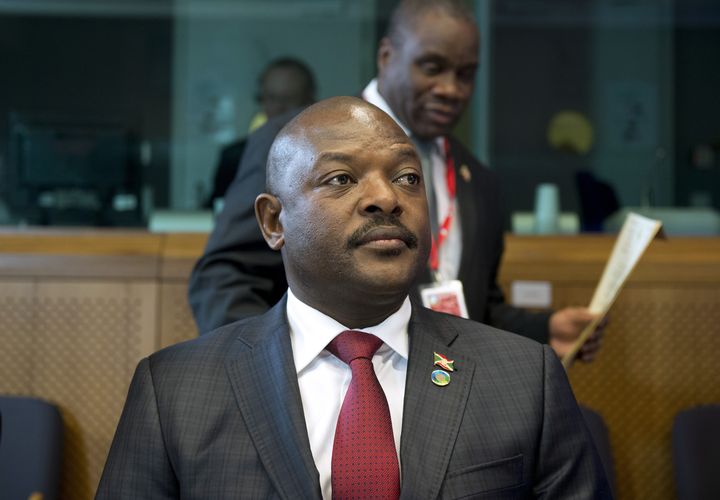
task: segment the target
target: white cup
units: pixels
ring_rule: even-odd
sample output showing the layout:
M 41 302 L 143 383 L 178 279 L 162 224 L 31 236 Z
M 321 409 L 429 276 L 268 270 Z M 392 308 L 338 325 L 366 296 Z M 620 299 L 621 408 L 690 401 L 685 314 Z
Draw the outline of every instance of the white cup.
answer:
M 557 185 L 550 183 L 542 183 L 537 186 L 535 198 L 535 213 L 534 211 L 535 221 L 534 228 L 536 234 L 554 234 L 558 232 L 559 228 L 559 215 L 560 211 L 559 202 L 559 193 Z

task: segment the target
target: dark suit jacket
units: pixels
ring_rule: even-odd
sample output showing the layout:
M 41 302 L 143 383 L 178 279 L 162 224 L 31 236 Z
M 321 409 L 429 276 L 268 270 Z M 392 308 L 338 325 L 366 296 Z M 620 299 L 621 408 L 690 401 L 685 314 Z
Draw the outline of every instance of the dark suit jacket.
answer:
M 291 348 L 284 299 L 268 313 L 231 324 L 186 343 L 171 346 L 139 362 L 97 493 L 97 499 L 136 498 L 320 498 L 318 474 L 311 453 Z M 608 483 L 560 363 L 549 347 L 467 320 L 414 306 L 409 326 L 410 347 L 400 451 L 403 499 L 461 498 L 476 494 L 486 498 L 610 498 Z M 456 370 L 446 388 L 432 385 L 433 350 L 454 359 Z
M 217 167 L 216 168 L 213 180 L 213 189 L 205 204 L 207 208 L 213 208 L 214 201 L 219 198 L 224 198 L 226 192 L 236 175 L 247 143 L 247 138 L 242 138 L 224 147 L 221 151 Z
M 203 333 L 238 319 L 263 312 L 276 303 L 285 293 L 287 286 L 280 253 L 270 250 L 263 239 L 255 218 L 254 200 L 265 188 L 265 165 L 271 144 L 279 131 L 300 110 L 295 110 L 271 120 L 251 135 L 237 175 L 226 195 L 224 208 L 218 218 L 203 255 L 194 267 L 189 283 L 189 299 L 199 331 Z M 503 250 L 503 236 L 498 182 L 495 174 L 481 164 L 456 140 L 451 138 L 451 151 L 457 171 L 466 165 L 471 175 L 468 180 L 457 174 L 457 196 L 461 218 L 463 247 L 459 278 L 463 283 L 470 318 L 547 343 L 549 313 L 532 313 L 506 304 L 496 278 Z M 430 283 L 429 271 L 419 283 Z

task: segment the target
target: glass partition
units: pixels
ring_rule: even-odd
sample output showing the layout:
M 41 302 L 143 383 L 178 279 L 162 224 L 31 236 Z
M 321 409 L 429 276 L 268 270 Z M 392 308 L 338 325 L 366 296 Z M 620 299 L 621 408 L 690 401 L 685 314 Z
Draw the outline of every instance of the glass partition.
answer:
M 315 77 L 318 98 L 359 93 L 375 71 L 375 51 L 395 1 L 299 0 L 0 0 L 0 225 L 146 226 L 155 212 L 209 212 L 222 150 L 240 140 L 262 121 L 258 79 L 269 61 L 289 57 L 305 63 Z M 509 229 L 512 221 L 533 213 L 539 186 L 553 184 L 561 212 L 571 217 L 570 230 L 607 231 L 609 217 L 625 209 L 686 211 L 695 221 L 720 208 L 720 100 L 716 95 L 720 82 L 720 4 L 711 0 L 474 0 L 481 33 L 481 62 L 474 99 L 456 134 L 502 177 Z
M 682 232 L 720 234 L 720 131 L 720 100 L 716 96 L 720 83 L 720 66 L 714 62 L 720 55 L 720 3 L 702 0 L 616 1 L 595 0 L 535 2 L 527 0 L 494 1 L 491 16 L 491 122 L 490 161 L 502 178 L 509 213 L 516 215 L 535 211 L 539 185 L 550 183 L 558 187 L 561 211 L 577 215 L 581 230 L 592 231 L 618 228 L 618 215 L 631 210 L 667 220 L 665 225 L 677 234 Z

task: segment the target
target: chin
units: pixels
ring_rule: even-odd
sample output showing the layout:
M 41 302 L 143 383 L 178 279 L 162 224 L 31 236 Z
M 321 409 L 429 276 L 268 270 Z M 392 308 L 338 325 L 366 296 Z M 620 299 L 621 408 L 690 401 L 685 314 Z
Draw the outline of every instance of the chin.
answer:
M 406 269 L 396 269 L 391 270 L 383 269 L 365 276 L 365 280 L 368 286 L 384 295 L 388 293 L 396 294 L 403 297 L 409 293 L 414 283 L 416 274 L 414 270 Z
M 453 127 L 425 127 L 421 129 L 419 135 L 422 140 L 433 140 L 438 137 L 442 136 L 449 135 Z
M 414 251 L 411 253 L 406 250 L 394 251 L 389 250 L 385 252 L 374 252 L 370 254 L 370 258 L 364 258 L 357 260 L 353 270 L 354 277 L 367 289 L 385 296 L 389 294 L 396 294 L 403 297 L 409 293 L 419 273 L 423 267 L 418 259 L 420 254 Z
M 406 279 L 402 280 L 392 280 L 383 279 L 383 280 L 374 282 L 372 288 L 371 288 L 373 296 L 382 297 L 392 297 L 393 300 L 400 301 L 405 299 L 405 297 L 409 295 L 412 287 L 412 282 L 408 282 Z

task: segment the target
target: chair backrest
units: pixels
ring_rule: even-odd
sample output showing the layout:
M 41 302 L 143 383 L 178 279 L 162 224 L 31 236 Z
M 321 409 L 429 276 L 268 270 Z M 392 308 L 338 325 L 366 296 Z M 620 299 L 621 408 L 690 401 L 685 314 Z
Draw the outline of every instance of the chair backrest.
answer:
M 595 178 L 591 172 L 586 170 L 577 171 L 575 179 L 578 191 L 578 197 L 580 202 L 581 224 L 581 228 L 583 232 L 601 232 L 604 230 L 603 221 L 609 216 L 616 212 L 620 207 L 617 196 L 613 187 L 607 183 Z
M 689 499 L 698 500 L 711 499 L 715 500 L 720 498 L 720 404 L 702 406 L 682 411 L 677 414 L 674 420 L 672 432 L 672 455 L 678 499 L 683 500 Z
M 63 428 L 61 416 L 56 406 L 48 402 L 30 397 L 0 396 L 0 498 L 17 499 L 38 498 L 39 493 L 44 500 L 52 500 L 58 497 L 60 473 L 61 469 Z
M 616 492 L 616 487 L 614 463 L 608 430 L 603 418 L 599 413 L 585 406 L 580 405 L 580 409 L 594 442 L 607 476 L 608 480 L 613 491 Z

